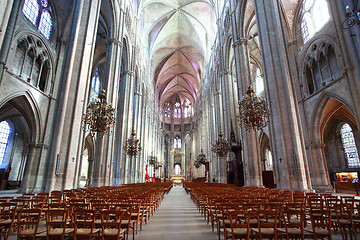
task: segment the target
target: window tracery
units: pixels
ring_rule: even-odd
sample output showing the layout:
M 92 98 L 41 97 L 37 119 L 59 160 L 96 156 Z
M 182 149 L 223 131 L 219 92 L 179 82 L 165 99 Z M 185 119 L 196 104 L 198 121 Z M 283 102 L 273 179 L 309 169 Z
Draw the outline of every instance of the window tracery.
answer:
M 41 34 L 43 34 L 49 41 L 50 39 L 53 28 L 52 12 L 50 6 L 50 5 L 47 0 L 25 0 L 23 6 L 22 11 L 25 16 L 33 25 L 37 27 Z
M 306 58 L 304 66 L 304 78 L 306 79 L 307 89 L 308 93 L 311 94 L 319 90 L 333 81 L 339 78 L 340 74 L 339 72 L 339 68 L 334 48 L 330 43 L 322 42 L 316 42 L 311 46 Z
M 329 21 L 330 17 L 329 7 L 328 4 L 327 0 L 306 0 L 303 5 L 301 21 L 300 27 L 303 40 L 304 44 L 310 40 L 314 35 L 316 33 Z
M 46 89 L 51 67 L 49 59 L 49 54 L 47 50 L 44 46 L 40 39 L 38 39 L 34 36 L 28 36 L 19 40 L 15 51 L 14 60 L 14 64 L 12 67 L 15 74 L 35 87 L 41 90 L 41 91 L 45 91 Z

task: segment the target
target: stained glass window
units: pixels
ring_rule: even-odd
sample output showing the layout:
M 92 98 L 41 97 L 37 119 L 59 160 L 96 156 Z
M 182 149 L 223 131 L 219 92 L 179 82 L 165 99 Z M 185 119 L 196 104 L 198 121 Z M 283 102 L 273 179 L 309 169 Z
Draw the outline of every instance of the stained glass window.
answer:
M 165 106 L 165 117 L 170 117 L 171 115 L 170 103 L 166 103 Z
M 42 13 L 39 25 L 39 30 L 48 40 L 50 37 L 52 26 L 52 21 L 51 16 L 47 10 L 44 10 Z
M 43 34 L 49 41 L 52 30 L 53 25 L 53 21 L 51 15 L 51 9 L 47 0 L 25 0 L 24 3 L 22 11 L 26 17 L 30 20 L 31 23 L 37 27 L 41 34 Z M 40 14 L 40 19 L 39 17 Z
M 9 138 L 11 131 L 11 129 L 7 121 L 2 121 L 0 124 L 0 163 L 1 165 L 4 159 L 8 144 Z
M 341 128 L 340 132 L 341 132 L 342 143 L 343 145 L 345 155 L 347 162 L 348 167 L 351 168 L 356 168 L 360 167 L 360 163 L 356 146 L 355 140 L 353 134 L 352 129 L 349 124 L 345 123 Z
M 304 44 L 329 21 L 330 17 L 329 9 L 328 5 L 327 0 L 305 0 L 304 4 L 301 22 L 301 31 L 303 39 Z
M 259 95 L 264 91 L 264 81 L 259 68 L 257 68 L 256 71 L 255 81 L 256 95 L 260 96 Z
M 189 118 L 187 117 L 191 117 L 191 106 L 187 101 L 185 104 L 184 115 L 184 117 Z
M 178 135 L 175 139 L 174 137 L 174 148 L 177 149 L 181 148 L 181 139 Z
M 39 13 L 39 6 L 36 0 L 25 0 L 23 8 L 23 10 L 22 10 L 25 16 L 35 25 L 36 25 L 37 18 Z
M 100 73 L 99 68 L 96 68 L 93 78 L 92 83 L 92 88 L 98 95 L 100 92 L 101 84 L 100 77 Z
M 180 106 L 182 105 L 178 102 L 175 103 L 174 116 L 176 118 L 181 118 L 181 111 Z

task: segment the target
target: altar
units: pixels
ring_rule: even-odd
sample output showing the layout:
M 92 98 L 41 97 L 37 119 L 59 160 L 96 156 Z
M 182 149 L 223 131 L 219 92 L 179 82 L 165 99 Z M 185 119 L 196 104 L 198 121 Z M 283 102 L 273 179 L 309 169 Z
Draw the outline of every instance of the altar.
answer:
M 185 177 L 186 176 L 178 175 L 172 175 L 174 176 L 170 176 L 170 181 L 171 181 L 176 184 L 179 183 L 181 183 L 186 180 Z

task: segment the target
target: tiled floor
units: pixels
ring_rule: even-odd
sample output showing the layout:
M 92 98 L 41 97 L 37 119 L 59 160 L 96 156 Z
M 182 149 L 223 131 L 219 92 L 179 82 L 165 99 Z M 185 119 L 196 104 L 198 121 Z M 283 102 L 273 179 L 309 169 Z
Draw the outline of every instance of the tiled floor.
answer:
M 206 222 L 192 202 L 189 195 L 188 196 L 182 186 L 174 186 L 168 195 L 166 195 L 163 201 L 150 220 L 143 228 L 144 229 L 135 236 L 136 240 L 163 240 L 167 239 L 174 240 L 217 240 L 217 233 L 211 231 L 211 226 L 206 224 Z

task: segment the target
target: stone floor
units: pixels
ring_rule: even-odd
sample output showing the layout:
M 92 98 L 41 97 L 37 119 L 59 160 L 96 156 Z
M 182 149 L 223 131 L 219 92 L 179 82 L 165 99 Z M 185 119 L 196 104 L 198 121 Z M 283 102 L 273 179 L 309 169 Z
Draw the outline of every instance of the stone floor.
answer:
M 187 195 L 182 186 L 174 186 L 168 195 L 166 195 L 163 201 L 150 220 L 143 228 L 144 229 L 135 236 L 136 240 L 162 240 L 166 239 L 177 240 L 187 240 L 191 239 L 196 240 L 218 240 L 216 232 L 211 232 L 211 226 L 206 224 L 206 222 L 190 199 L 190 195 Z

